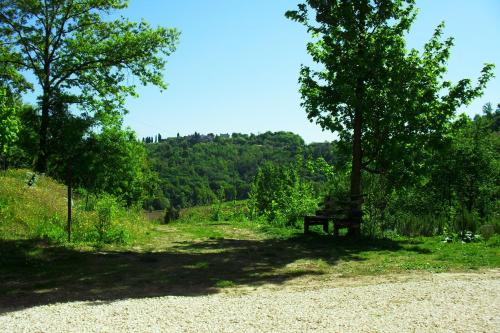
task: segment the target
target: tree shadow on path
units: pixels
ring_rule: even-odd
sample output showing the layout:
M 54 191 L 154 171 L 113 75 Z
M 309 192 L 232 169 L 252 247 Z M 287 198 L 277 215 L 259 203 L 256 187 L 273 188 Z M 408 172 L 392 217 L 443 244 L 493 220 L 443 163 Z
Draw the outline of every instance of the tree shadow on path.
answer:
M 195 242 L 178 242 L 163 252 L 124 252 L 120 251 L 86 252 L 51 245 L 35 240 L 0 241 L 0 314 L 38 305 L 75 301 L 95 301 L 104 302 L 125 299 L 174 295 L 181 296 L 195 296 L 217 293 L 223 286 L 256 286 L 264 284 L 280 284 L 301 276 L 323 274 L 315 269 L 287 269 L 286 266 L 300 259 L 321 259 L 332 266 L 341 261 L 364 260 L 357 254 L 367 251 L 397 251 L 403 249 L 403 242 L 388 240 L 363 240 L 333 239 L 327 236 L 314 235 L 309 237 L 299 236 L 286 239 L 245 240 L 233 239 L 211 239 Z M 413 247 L 413 251 L 418 251 L 418 247 Z

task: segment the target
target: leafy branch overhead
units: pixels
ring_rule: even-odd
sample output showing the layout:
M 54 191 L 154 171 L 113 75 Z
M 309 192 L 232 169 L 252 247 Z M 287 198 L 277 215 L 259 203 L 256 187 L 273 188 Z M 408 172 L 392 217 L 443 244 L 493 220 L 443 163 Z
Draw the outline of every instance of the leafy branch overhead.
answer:
M 10 52 L 0 52 L 0 61 L 1 66 L 15 66 L 16 70 L 31 71 L 34 75 L 43 92 L 40 97 L 42 112 L 42 124 L 40 130 L 40 168 L 44 169 L 46 134 L 48 126 L 49 112 L 55 102 L 55 96 L 60 92 L 76 96 L 74 100 L 83 111 L 94 115 L 101 121 L 118 118 L 121 113 L 125 112 L 125 97 L 136 96 L 135 77 L 142 84 L 152 84 L 164 90 L 167 86 L 163 78 L 167 57 L 174 52 L 180 34 L 176 29 L 159 27 L 154 28 L 144 21 L 137 23 L 122 17 L 110 20 L 103 19 L 116 11 L 127 7 L 127 0 L 7 0 L 0 3 L 0 40 L 4 48 L 9 46 Z
M 0 156 L 6 158 L 10 150 L 12 145 L 17 139 L 20 126 L 20 122 L 18 116 L 18 112 L 16 107 L 15 102 L 8 94 L 6 90 L 0 88 Z
M 302 65 L 299 80 L 301 86 L 302 104 L 310 121 L 314 121 L 324 129 L 337 132 L 346 146 L 355 144 L 357 140 L 362 144 L 353 158 L 353 166 L 358 161 L 362 170 L 387 174 L 396 169 L 394 163 L 407 163 L 406 169 L 418 168 L 419 157 L 415 155 L 424 147 L 438 140 L 447 123 L 461 105 L 467 104 L 481 95 L 487 83 L 493 76 L 494 64 L 485 64 L 476 83 L 467 78 L 454 83 L 445 79 L 447 65 L 454 38 L 443 39 L 444 22 L 437 26 L 433 35 L 420 51 L 406 48 L 405 37 L 416 17 L 415 0 L 346 1 L 336 0 L 310 0 L 303 4 L 299 4 L 298 9 L 286 12 L 287 17 L 304 25 L 311 35 L 312 41 L 307 44 L 307 49 L 314 62 L 321 65 L 313 67 Z

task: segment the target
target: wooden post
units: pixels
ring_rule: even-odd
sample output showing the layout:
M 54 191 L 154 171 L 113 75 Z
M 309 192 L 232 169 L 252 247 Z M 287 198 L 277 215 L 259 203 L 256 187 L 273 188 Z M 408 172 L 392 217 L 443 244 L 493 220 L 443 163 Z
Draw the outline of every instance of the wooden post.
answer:
M 67 178 L 67 195 L 68 199 L 67 212 L 67 218 L 68 238 L 68 242 L 71 242 L 71 229 L 72 209 L 72 174 L 71 165 L 72 164 L 68 163 Z

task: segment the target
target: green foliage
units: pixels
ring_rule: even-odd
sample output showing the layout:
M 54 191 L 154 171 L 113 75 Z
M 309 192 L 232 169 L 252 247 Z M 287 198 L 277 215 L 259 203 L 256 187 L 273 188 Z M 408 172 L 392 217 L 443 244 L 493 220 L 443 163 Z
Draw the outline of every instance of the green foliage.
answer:
M 217 196 L 216 203 L 212 206 L 213 208 L 212 220 L 217 221 L 223 220 L 222 219 L 222 205 L 225 197 L 225 193 L 224 188 L 221 187 L 218 191 Z
M 488 225 L 482 225 L 479 229 L 479 233 L 483 239 L 487 241 L 488 240 L 495 234 L 495 227 L 496 226 L 487 224 Z
M 121 129 L 122 116 L 125 112 L 125 101 L 128 96 L 136 96 L 136 85 L 129 79 L 132 74 L 143 85 L 152 84 L 166 90 L 163 74 L 167 58 L 175 49 L 179 35 L 176 30 L 160 27 L 154 28 L 144 21 L 136 23 L 123 18 L 109 19 L 109 15 L 126 7 L 128 2 L 121 0 L 110 0 L 98 1 L 88 0 L 39 2 L 14 0 L 0 3 L 0 42 L 10 48 L 0 47 L 0 84 L 18 92 L 29 87 L 18 73 L 31 72 L 42 92 L 39 98 L 39 113 L 32 108 L 23 108 L 22 113 L 23 123 L 20 142 L 14 149 L 14 162 L 17 166 L 31 167 L 34 160 L 36 169 L 75 186 L 81 186 L 95 193 L 109 193 L 120 198 L 129 206 L 156 199 L 155 206 L 162 206 L 165 202 L 164 197 L 154 185 L 157 179 L 147 166 L 144 148 L 137 140 L 131 131 Z M 5 129 L 9 129 L 11 139 L 14 127 L 2 123 L 0 140 Z
M 365 195 L 363 232 L 372 236 L 379 236 L 394 232 L 401 235 L 412 236 L 424 235 L 429 236 L 445 234 L 457 239 L 462 239 L 466 233 L 477 234 L 483 225 L 495 225 L 499 215 L 499 161 L 500 144 L 494 124 L 495 120 L 490 109 L 485 107 L 484 114 L 476 116 L 473 121 L 464 115 L 448 123 L 439 146 L 426 148 L 422 155 L 427 157 L 420 160 L 421 173 L 410 182 L 395 187 L 389 174 L 364 174 L 363 184 Z
M 42 91 L 40 98 L 41 105 L 40 142 L 37 164 L 38 171 L 45 172 L 48 155 L 49 122 L 58 94 L 67 95 L 70 91 L 74 95 L 71 103 L 77 104 L 83 115 L 92 115 L 96 121 L 106 126 L 118 123 L 125 108 L 125 101 L 128 96 L 136 96 L 136 86 L 127 78 L 131 75 L 137 78 L 142 85 L 152 84 L 164 89 L 163 73 L 166 63 L 166 59 L 175 49 L 179 35 L 178 30 L 160 27 L 153 28 L 146 22 L 132 22 L 121 16 L 115 19 L 109 19 L 109 13 L 127 8 L 127 1 L 123 0 L 28 1 L 14 0 L 0 2 L 0 39 L 3 45 L 9 45 L 9 50 L 2 46 L 0 50 L 0 63 L 4 65 L 4 71 L 10 69 L 12 82 L 14 70 L 32 71 Z
M 310 183 L 303 180 L 300 176 L 301 161 L 284 165 L 276 165 L 268 162 L 262 165 L 258 170 L 251 188 L 250 197 L 250 205 L 251 209 L 255 214 L 264 216 L 270 221 L 280 225 L 295 226 L 297 222 L 301 221 L 304 215 L 313 212 L 317 205 L 318 201 Z
M 18 108 L 18 114 L 20 122 L 20 126 L 18 135 L 18 139 L 12 147 L 10 161 L 11 166 L 17 168 L 32 168 L 34 158 L 38 152 L 39 137 L 38 131 L 40 126 L 40 118 L 35 107 L 24 104 Z
M 20 123 L 18 115 L 18 111 L 13 100 L 12 96 L 9 96 L 6 89 L 5 89 L 0 86 L 0 155 L 6 160 L 11 151 L 13 143 L 18 139 L 18 133 L 20 129 Z
M 426 148 L 439 144 L 449 121 L 460 106 L 469 103 L 475 98 L 481 95 L 487 83 L 493 76 L 494 64 L 485 64 L 476 85 L 468 79 L 462 79 L 455 84 L 444 79 L 453 38 L 442 40 L 444 24 L 439 25 L 430 41 L 425 44 L 422 53 L 415 49 L 406 50 L 405 38 L 416 16 L 415 0 L 348 1 L 334 0 L 323 1 L 310 0 L 298 5 L 298 10 L 288 11 L 285 16 L 304 25 L 313 39 L 307 45 L 307 51 L 318 66 L 302 66 L 299 79 L 302 104 L 306 111 L 308 119 L 317 123 L 323 128 L 338 133 L 343 151 L 352 153 L 351 196 L 356 197 L 365 192 L 361 187 L 361 170 L 384 175 L 392 186 L 400 186 L 417 180 L 423 166 L 421 162 L 426 156 Z
M 187 207 L 197 205 L 207 205 L 221 199 L 221 195 L 217 192 L 223 187 L 224 193 L 222 200 L 240 200 L 247 199 L 251 184 L 257 172 L 257 168 L 265 162 L 269 161 L 278 164 L 287 164 L 293 161 L 298 153 L 310 161 L 322 158 L 330 165 L 337 162 L 337 156 L 334 152 L 335 147 L 333 143 L 318 143 L 305 145 L 300 136 L 287 132 L 268 132 L 259 135 L 234 133 L 230 135 L 203 135 L 196 133 L 190 136 L 171 138 L 165 138 L 159 143 L 146 145 L 149 163 L 152 169 L 159 174 L 159 192 L 162 192 L 172 205 L 179 207 Z M 306 164 L 301 172 L 307 180 L 311 180 L 315 190 L 319 191 L 324 184 L 326 178 L 319 173 L 314 174 L 306 170 Z
M 105 242 L 108 240 L 106 236 L 108 235 L 112 226 L 112 223 L 115 218 L 117 207 L 118 206 L 115 198 L 109 195 L 105 195 L 100 198 L 96 204 L 95 209 L 97 214 L 98 220 L 96 227 L 100 243 L 101 242 Z
M 30 186 L 26 183 L 32 178 L 28 170 L 16 170 L 12 169 L 0 176 L 0 239 L 25 239 L 40 238 L 49 240 L 56 243 L 67 243 L 66 214 L 67 210 L 66 188 L 49 177 L 43 176 L 37 177 L 35 183 Z M 107 195 L 98 196 L 93 195 L 87 200 L 76 193 L 76 197 L 74 201 L 72 231 L 72 243 L 96 245 L 105 244 L 129 244 L 145 238 L 150 231 L 151 226 L 145 221 L 140 212 L 127 209 L 114 197 Z
M 500 176 L 500 141 L 497 132 L 492 131 L 491 123 L 486 116 L 477 116 L 473 122 L 464 115 L 451 125 L 448 136 L 448 143 L 443 152 L 439 152 L 434 157 L 432 165 L 433 169 L 431 174 L 432 180 L 429 187 L 448 201 L 448 206 L 458 205 L 457 210 L 463 210 L 469 213 L 477 212 L 480 218 L 487 220 L 499 215 L 498 195 L 500 191 L 498 180 Z
M 35 226 L 35 234 L 40 238 L 50 240 L 56 243 L 64 243 L 67 239 L 67 231 L 65 227 L 66 220 L 61 216 L 56 214 L 41 223 L 40 223 Z
M 89 139 L 90 144 L 94 146 L 92 152 L 93 155 L 87 159 L 91 162 L 87 170 L 82 172 L 82 183 L 87 185 L 91 189 L 98 193 L 104 192 L 109 193 L 123 200 L 129 206 L 135 203 L 141 203 L 145 193 L 146 182 L 152 180 L 149 177 L 146 162 L 146 152 L 142 144 L 136 140 L 135 133 L 130 130 L 125 130 L 115 127 L 105 128 L 99 133 L 92 135 Z
M 59 114 L 52 115 L 52 123 L 58 128 L 51 131 L 50 150 L 47 173 L 58 180 L 68 183 L 68 169 L 71 168 L 71 180 L 73 187 L 80 187 L 95 194 L 104 193 L 109 193 L 123 200 L 128 206 L 144 204 L 145 208 L 163 209 L 168 202 L 160 192 L 158 175 L 150 170 L 147 160 L 146 151 L 143 144 L 139 142 L 132 130 L 128 129 L 123 129 L 118 125 L 114 126 L 102 127 L 96 132 L 91 131 L 92 120 L 72 116 L 63 104 Z M 36 129 L 39 119 L 32 108 L 26 107 L 21 114 L 23 122 L 21 130 L 21 139 L 17 145 L 12 164 L 18 167 L 31 165 L 30 159 L 38 148 L 32 144 L 38 140 Z

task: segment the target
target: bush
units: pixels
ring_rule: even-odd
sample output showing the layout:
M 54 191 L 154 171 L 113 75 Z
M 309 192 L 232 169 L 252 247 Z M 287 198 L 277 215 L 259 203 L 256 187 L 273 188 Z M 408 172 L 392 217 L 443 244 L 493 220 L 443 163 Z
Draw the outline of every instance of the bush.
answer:
M 484 240 L 489 240 L 495 233 L 495 229 L 494 225 L 482 225 L 479 229 L 479 233 Z
M 300 179 L 298 163 L 293 163 L 289 165 L 275 165 L 271 163 L 266 163 L 259 169 L 251 187 L 249 206 L 254 215 L 265 216 L 269 221 L 280 225 L 289 226 L 295 226 L 298 221 L 302 219 L 304 215 L 313 212 L 317 206 L 317 199 L 310 184 Z
M 113 237 L 109 237 L 109 232 L 115 233 L 112 227 L 116 212 L 118 204 L 115 198 L 110 195 L 105 194 L 97 201 L 95 209 L 97 213 L 98 219 L 95 227 L 96 227 L 98 235 L 98 241 L 101 242 L 106 243 Z

